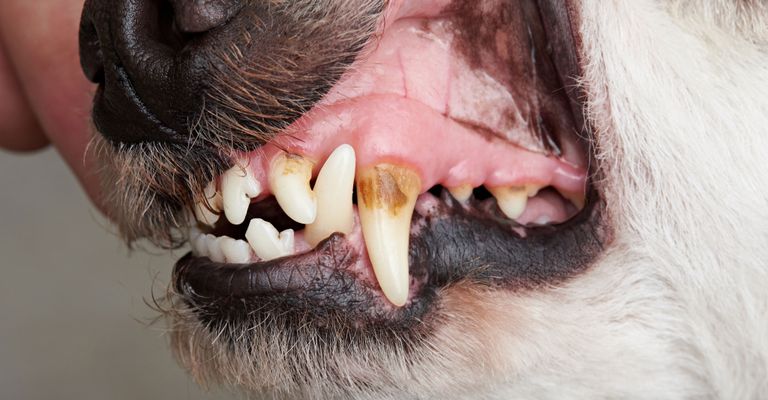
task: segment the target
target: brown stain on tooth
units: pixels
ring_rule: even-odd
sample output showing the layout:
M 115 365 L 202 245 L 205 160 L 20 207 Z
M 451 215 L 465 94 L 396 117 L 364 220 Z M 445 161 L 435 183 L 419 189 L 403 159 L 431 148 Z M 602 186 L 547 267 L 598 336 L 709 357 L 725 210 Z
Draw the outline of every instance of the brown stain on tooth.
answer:
M 362 201 L 368 208 L 385 209 L 394 215 L 398 215 L 402 208 L 408 204 L 409 194 L 418 193 L 421 187 L 420 178 L 415 172 L 407 168 L 390 164 L 380 164 L 360 172 L 357 181 L 358 201 Z

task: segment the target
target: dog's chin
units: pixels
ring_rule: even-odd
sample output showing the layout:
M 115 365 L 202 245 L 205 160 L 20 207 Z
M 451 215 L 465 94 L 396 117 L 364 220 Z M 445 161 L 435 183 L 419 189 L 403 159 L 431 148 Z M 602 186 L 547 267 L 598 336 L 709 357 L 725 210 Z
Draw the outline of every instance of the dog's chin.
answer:
M 196 140 L 120 141 L 122 134 L 96 140 L 108 187 L 116 220 L 129 241 L 144 237 L 169 248 L 189 242 L 193 250 L 177 262 L 168 295 L 157 304 L 170 318 L 173 348 L 179 360 L 199 381 L 235 385 L 277 397 L 326 398 L 419 393 L 425 397 L 448 391 L 464 396 L 512 374 L 508 358 L 521 350 L 514 345 L 530 334 L 522 321 L 532 318 L 515 305 L 530 292 L 544 293 L 586 272 L 612 238 L 592 146 L 593 132 L 582 119 L 583 97 L 575 82 L 580 72 L 574 31 L 577 15 L 548 1 L 489 2 L 483 7 L 460 1 L 436 10 L 407 6 L 382 23 L 350 68 L 322 90 L 321 100 L 280 128 L 279 134 L 254 134 L 259 126 L 268 125 L 249 91 L 261 90 L 263 66 L 225 64 L 195 129 Z M 403 65 L 404 60 L 417 60 L 422 52 L 443 63 L 444 79 L 428 65 Z M 118 126 L 114 115 L 103 114 L 100 127 Z M 228 147 L 223 133 L 210 130 L 224 127 L 231 140 Z M 393 71 L 403 73 L 397 80 L 391 79 Z

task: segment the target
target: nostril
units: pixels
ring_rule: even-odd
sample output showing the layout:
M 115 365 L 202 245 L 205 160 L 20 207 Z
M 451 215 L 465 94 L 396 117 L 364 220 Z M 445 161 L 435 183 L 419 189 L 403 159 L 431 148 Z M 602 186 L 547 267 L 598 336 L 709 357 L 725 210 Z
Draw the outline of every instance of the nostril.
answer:
M 80 56 L 81 66 L 87 79 L 94 83 L 104 83 L 104 62 L 101 45 L 98 33 L 94 24 L 87 18 L 83 18 L 81 24 L 79 33 L 80 51 Z
M 243 0 L 170 0 L 173 5 L 173 9 L 175 13 L 175 22 L 181 32 L 186 33 L 202 33 L 223 25 L 239 12 L 243 5 Z

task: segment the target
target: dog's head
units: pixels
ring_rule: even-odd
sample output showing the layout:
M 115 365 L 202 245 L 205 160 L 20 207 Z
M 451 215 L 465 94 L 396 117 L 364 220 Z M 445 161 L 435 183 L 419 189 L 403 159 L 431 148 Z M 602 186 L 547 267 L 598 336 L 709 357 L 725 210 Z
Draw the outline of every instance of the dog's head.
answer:
M 626 2 L 526 0 L 312 0 L 87 0 L 81 25 L 81 58 L 85 74 L 99 86 L 94 101 L 94 150 L 99 156 L 108 211 L 129 243 L 144 238 L 169 249 L 189 243 L 193 251 L 177 262 L 169 295 L 164 301 L 178 358 L 198 380 L 235 385 L 269 396 L 296 398 L 438 396 L 505 398 L 514 395 L 619 396 L 644 390 L 649 396 L 711 394 L 724 388 L 709 380 L 713 371 L 733 365 L 708 350 L 728 340 L 731 353 L 742 354 L 751 342 L 746 335 L 699 338 L 696 331 L 736 315 L 707 309 L 718 285 L 745 279 L 743 301 L 724 304 L 756 304 L 750 289 L 759 287 L 758 240 L 767 238 L 756 222 L 736 221 L 748 206 L 765 217 L 765 196 L 748 191 L 762 178 L 752 169 L 766 102 L 753 97 L 766 83 L 765 29 L 760 18 L 765 9 L 749 2 Z M 720 200 L 736 191 L 740 207 L 725 205 Z M 750 388 L 760 382 L 734 372 Z M 726 232 L 712 233 L 703 226 L 711 224 Z M 724 267 L 740 268 L 723 277 Z

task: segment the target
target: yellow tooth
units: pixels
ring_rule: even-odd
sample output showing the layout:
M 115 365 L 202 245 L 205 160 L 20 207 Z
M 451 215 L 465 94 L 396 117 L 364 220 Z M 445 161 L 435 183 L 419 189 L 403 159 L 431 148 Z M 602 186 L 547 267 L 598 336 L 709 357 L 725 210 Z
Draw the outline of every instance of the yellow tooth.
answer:
M 473 189 L 472 185 L 464 184 L 453 188 L 449 188 L 449 191 L 453 197 L 461 203 L 466 203 L 472 195 Z
M 200 222 L 209 226 L 213 226 L 218 221 L 220 212 L 222 207 L 222 196 L 216 189 L 215 182 L 211 181 L 204 189 L 204 195 L 207 202 L 207 205 L 200 202 L 196 203 L 194 211 L 196 219 Z
M 376 277 L 385 296 L 397 307 L 406 304 L 409 292 L 409 266 L 408 261 L 410 224 L 416 201 L 421 189 L 420 177 L 413 171 L 404 167 L 387 164 L 381 164 L 360 170 L 357 179 L 357 200 L 359 215 L 366 246 Z
M 529 190 L 526 186 L 514 186 L 512 187 L 497 187 L 488 189 L 496 199 L 499 207 L 508 219 L 515 219 L 521 216 L 525 209 L 527 202 Z
M 584 193 L 580 192 L 567 192 L 562 194 L 567 199 L 575 206 L 578 211 L 580 211 L 584 208 L 586 203 L 586 199 Z
M 247 167 L 247 161 L 242 161 L 225 172 L 222 177 L 221 189 L 222 193 L 224 213 L 227 219 L 234 225 L 238 225 L 244 222 L 251 199 L 257 197 L 261 192 L 261 186 L 259 182 Z
M 333 151 L 323 166 L 319 173 L 314 186 L 314 192 L 317 197 L 317 215 L 314 222 L 305 227 L 305 240 L 313 247 L 335 232 L 347 234 L 351 232 L 353 227 L 353 208 L 352 197 L 354 185 L 356 159 L 354 150 L 350 145 L 344 144 Z
M 313 162 L 301 156 L 283 153 L 273 159 L 269 174 L 269 179 L 271 190 L 279 204 L 288 217 L 301 224 L 311 224 L 315 220 L 317 213 L 317 199 L 310 187 L 310 181 L 312 176 Z

